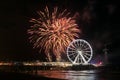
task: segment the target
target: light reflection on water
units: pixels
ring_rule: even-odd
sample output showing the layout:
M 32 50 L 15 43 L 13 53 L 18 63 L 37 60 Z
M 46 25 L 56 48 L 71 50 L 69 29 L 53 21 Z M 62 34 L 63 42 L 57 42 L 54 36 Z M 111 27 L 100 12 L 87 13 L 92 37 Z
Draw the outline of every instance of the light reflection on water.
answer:
M 71 72 L 70 71 L 66 77 L 66 79 L 73 80 L 95 80 L 96 78 L 96 73 L 95 75 L 96 71 L 91 71 L 93 70 L 89 71 L 91 70 L 88 71 L 87 70 L 83 71 L 74 71 L 73 73 Z
M 51 78 L 63 79 L 74 80 L 98 80 L 97 77 L 97 71 L 95 70 L 90 70 L 76 71 L 51 71 L 47 70 L 49 71 L 38 71 L 38 75 L 40 75 Z

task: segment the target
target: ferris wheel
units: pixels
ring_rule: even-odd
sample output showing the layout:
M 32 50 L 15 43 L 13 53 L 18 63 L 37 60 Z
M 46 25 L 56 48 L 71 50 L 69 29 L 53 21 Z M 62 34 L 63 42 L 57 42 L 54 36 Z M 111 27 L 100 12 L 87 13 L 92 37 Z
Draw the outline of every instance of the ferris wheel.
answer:
M 88 63 L 91 59 L 93 54 L 93 51 L 89 43 L 86 41 L 82 39 L 75 39 L 77 40 L 73 40 L 69 45 L 67 48 L 67 56 L 70 61 L 74 64 L 84 64 Z

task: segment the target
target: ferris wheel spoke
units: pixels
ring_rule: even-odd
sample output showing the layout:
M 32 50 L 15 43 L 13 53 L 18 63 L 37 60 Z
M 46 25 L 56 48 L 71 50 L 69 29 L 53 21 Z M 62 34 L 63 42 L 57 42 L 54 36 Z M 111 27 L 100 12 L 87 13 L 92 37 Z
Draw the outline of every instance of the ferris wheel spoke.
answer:
M 79 42 L 78 40 L 76 43 L 77 47 L 80 47 Z
M 73 55 L 72 57 L 70 57 L 73 62 L 74 58 Z
M 88 48 L 88 47 L 85 43 L 84 48 L 84 49 Z
M 84 62 L 85 63 L 87 63 L 86 59 L 82 56 L 84 55 L 81 55 L 82 59 Z
M 69 56 L 72 56 L 76 54 L 77 53 L 73 53 L 69 54 Z
M 88 61 L 89 57 L 85 55 L 83 55 Z
M 72 43 L 70 46 L 70 47 L 75 49 L 75 47 Z
M 81 47 L 84 48 L 85 43 L 84 45 L 83 41 Z
M 83 51 L 90 50 L 88 46 L 87 48 L 83 49 Z
M 87 46 L 86 48 L 85 44 L 81 44 L 83 45 L 81 46 L 83 50 L 86 50 Z
M 72 59 L 73 62 L 74 60 L 75 59 L 77 55 L 76 54 L 72 56 L 68 56 Z
M 80 42 L 80 47 L 82 47 L 82 42 Z
M 87 62 L 82 54 L 81 50 L 80 52 L 79 50 L 78 52 L 82 59 L 85 63 Z
M 82 59 L 80 55 L 79 57 L 80 61 L 80 63 L 82 63 Z
M 79 63 L 80 58 L 78 56 L 77 63 Z
M 79 62 L 82 63 L 84 62 L 81 56 L 79 54 Z
M 78 59 L 78 63 L 83 63 L 83 61 L 80 55 L 79 55 Z
M 86 53 L 87 52 L 88 53 L 92 51 L 83 51 Z
M 77 47 L 77 43 L 75 42 L 73 42 L 75 46 L 76 47 Z
M 88 53 L 84 53 L 84 55 L 90 56 L 92 55 Z
M 84 62 L 82 58 L 81 56 L 80 60 L 81 58 L 81 63 L 85 63 Z
M 69 47 L 69 49 L 74 50 L 76 50 L 72 47 Z
M 86 43 L 83 41 L 82 43 L 82 47 L 84 47 Z
M 74 40 L 71 45 L 75 47 Z
M 77 40 L 76 43 L 77 47 L 79 47 L 79 44 Z
M 81 43 L 79 40 L 78 42 L 79 48 Z
M 77 60 L 79 56 L 79 55 L 78 53 L 73 62 L 74 63 L 76 63 Z
M 73 51 L 69 51 L 67 52 L 71 52 L 75 53 L 75 51 L 71 50 Z
M 76 42 L 73 42 L 73 43 L 76 49 L 77 46 L 78 47 Z

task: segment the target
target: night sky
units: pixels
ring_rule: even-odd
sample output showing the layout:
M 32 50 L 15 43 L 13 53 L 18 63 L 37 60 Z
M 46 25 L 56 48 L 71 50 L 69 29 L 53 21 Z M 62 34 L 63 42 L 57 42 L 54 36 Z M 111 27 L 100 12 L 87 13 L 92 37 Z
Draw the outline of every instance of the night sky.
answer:
M 27 34 L 27 30 L 29 29 L 31 25 L 29 21 L 32 18 L 37 18 L 39 17 L 36 12 L 40 10 L 43 10 L 46 5 L 50 6 L 52 8 L 56 6 L 57 6 L 62 9 L 64 9 L 66 8 L 72 12 L 70 13 L 79 13 L 77 22 L 80 27 L 81 31 L 82 29 L 82 34 L 81 38 L 86 40 L 89 41 L 92 46 L 94 51 L 94 55 L 103 55 L 103 48 L 104 48 L 106 44 L 108 49 L 108 56 L 111 63 L 117 63 L 117 60 L 119 60 L 120 54 L 120 31 L 119 29 L 120 25 L 120 21 L 119 4 L 118 0 L 114 0 L 110 1 L 106 0 L 100 1 L 102 0 L 3 0 L 5 1 L 0 1 L 0 60 L 34 60 L 39 59 L 44 60 L 41 58 L 43 58 L 37 50 L 32 48 L 32 44 L 30 43 L 28 39 L 29 35 Z

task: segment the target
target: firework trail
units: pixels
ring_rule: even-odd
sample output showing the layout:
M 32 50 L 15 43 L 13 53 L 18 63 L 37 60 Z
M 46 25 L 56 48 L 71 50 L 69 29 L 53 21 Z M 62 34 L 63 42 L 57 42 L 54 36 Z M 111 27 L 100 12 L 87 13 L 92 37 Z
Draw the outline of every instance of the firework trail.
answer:
M 70 16 L 70 12 L 66 12 L 68 11 L 66 9 L 60 13 L 59 11 L 58 13 L 58 8 L 56 7 L 51 11 L 50 11 L 47 6 L 44 10 L 45 11 L 39 11 L 38 13 L 40 17 L 37 19 L 32 19 L 29 21 L 35 24 L 29 29 L 28 30 L 28 34 L 30 34 L 30 38 L 29 36 L 30 42 L 34 44 L 34 48 L 38 48 L 40 49 L 40 53 L 43 49 L 49 61 L 51 61 L 51 55 L 54 55 L 55 56 L 57 61 L 59 61 L 61 58 L 61 54 L 64 53 L 65 53 L 66 49 L 70 42 L 76 38 L 78 38 L 80 34 L 79 33 L 81 32 L 76 23 L 75 16 L 69 17 Z

